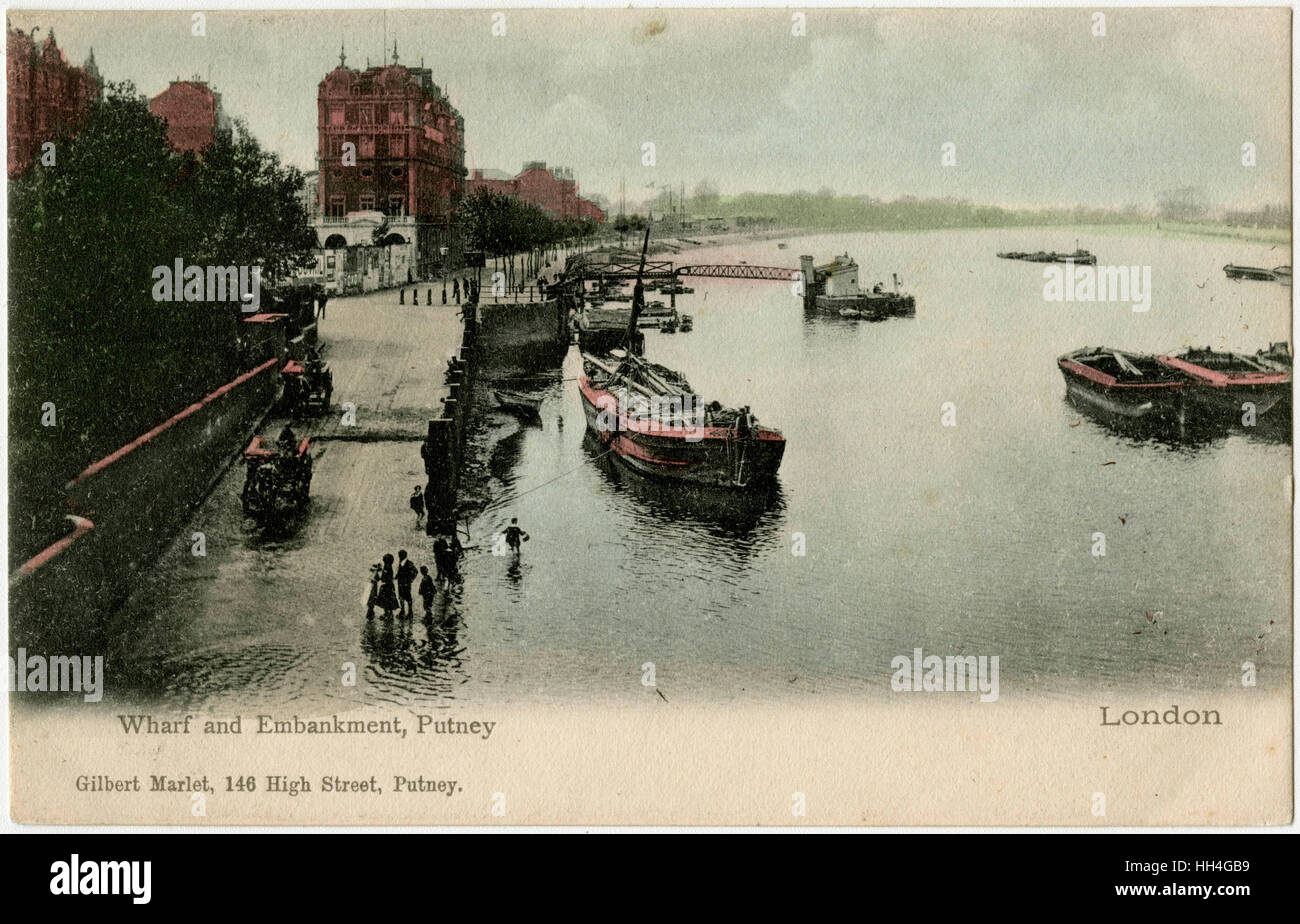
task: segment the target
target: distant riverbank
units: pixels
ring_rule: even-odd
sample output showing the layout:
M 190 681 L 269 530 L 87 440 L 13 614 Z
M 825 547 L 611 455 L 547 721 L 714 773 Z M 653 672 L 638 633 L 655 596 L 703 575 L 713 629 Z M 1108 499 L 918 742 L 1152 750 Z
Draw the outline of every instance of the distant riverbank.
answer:
M 730 231 L 721 233 L 671 234 L 661 237 L 652 231 L 649 253 L 654 254 L 674 254 L 702 248 L 839 233 L 867 233 L 888 231 L 892 233 L 922 233 L 943 230 L 958 232 L 999 230 L 1020 235 L 1024 239 L 1026 248 L 1034 247 L 1035 234 L 1072 231 L 1086 250 L 1090 237 L 1139 234 L 1175 238 L 1189 236 L 1224 238 L 1256 243 L 1291 244 L 1290 228 L 1259 228 L 1229 225 L 1221 222 L 1177 222 L 1152 220 L 1147 222 L 1072 225 L 1012 224 L 994 227 L 919 227 L 906 229 L 865 227 L 848 232 L 843 229 L 816 227 L 787 227 L 754 231 Z M 622 246 L 629 250 L 640 250 L 630 234 Z M 619 248 L 619 241 L 606 241 L 599 248 Z

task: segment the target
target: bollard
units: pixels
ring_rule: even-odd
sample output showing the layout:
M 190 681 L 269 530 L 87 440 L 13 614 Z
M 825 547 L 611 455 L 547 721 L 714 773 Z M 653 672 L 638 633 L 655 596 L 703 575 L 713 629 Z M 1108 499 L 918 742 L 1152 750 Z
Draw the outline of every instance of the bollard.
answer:
M 418 288 L 413 288 L 412 297 L 412 306 L 419 306 L 418 295 Z
M 426 305 L 433 306 L 432 289 L 428 288 L 426 291 Z
M 399 305 L 405 305 L 404 298 L 404 289 L 399 289 Z

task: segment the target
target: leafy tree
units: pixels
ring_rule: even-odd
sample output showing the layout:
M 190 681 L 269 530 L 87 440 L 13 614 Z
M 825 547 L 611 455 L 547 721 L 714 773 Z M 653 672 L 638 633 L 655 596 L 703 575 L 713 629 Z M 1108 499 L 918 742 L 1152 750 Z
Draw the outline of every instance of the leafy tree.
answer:
M 60 144 L 56 166 L 34 165 L 9 184 L 10 301 L 10 421 L 13 500 L 19 508 L 53 507 L 61 485 L 88 463 L 140 434 L 242 370 L 236 340 L 240 314 L 237 304 L 154 300 L 155 267 L 173 268 L 179 258 L 186 265 L 261 266 L 264 284 L 283 278 L 309 261 L 315 238 L 298 195 L 303 176 L 260 148 L 241 125 L 221 134 L 200 156 L 175 153 L 168 144 L 164 127 L 130 83 L 111 84 L 78 135 Z M 56 404 L 58 427 L 41 427 L 40 410 L 45 401 Z

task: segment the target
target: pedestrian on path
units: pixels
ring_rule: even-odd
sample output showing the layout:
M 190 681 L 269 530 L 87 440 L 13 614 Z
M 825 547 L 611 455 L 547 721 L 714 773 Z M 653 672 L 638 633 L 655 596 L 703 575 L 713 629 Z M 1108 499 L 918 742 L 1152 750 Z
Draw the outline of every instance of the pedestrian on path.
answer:
M 418 590 L 421 597 L 425 619 L 429 620 L 432 616 L 432 603 L 436 592 L 434 580 L 429 574 L 427 566 L 420 566 L 421 577 Z
M 399 615 L 413 616 L 413 610 L 412 587 L 418 572 L 412 561 L 408 558 L 405 550 L 399 550 L 398 557 L 400 562 L 397 572 L 397 582 L 399 605 Z
M 370 588 L 367 603 L 367 619 L 373 618 L 374 612 L 374 608 L 379 599 L 382 568 L 381 564 L 376 563 L 371 566 L 370 573 Z
M 439 586 L 449 586 L 451 578 L 451 571 L 449 561 L 449 548 L 445 539 L 440 536 L 435 540 L 433 547 L 437 582 Z
M 416 524 L 418 529 L 422 525 L 426 510 L 424 497 L 420 486 L 416 485 L 410 498 L 409 505 L 416 515 Z
M 392 554 L 385 554 L 382 558 L 383 564 L 380 577 L 380 586 L 376 602 L 382 610 L 385 617 L 391 617 L 393 613 L 399 606 L 398 598 L 394 587 L 393 558 Z

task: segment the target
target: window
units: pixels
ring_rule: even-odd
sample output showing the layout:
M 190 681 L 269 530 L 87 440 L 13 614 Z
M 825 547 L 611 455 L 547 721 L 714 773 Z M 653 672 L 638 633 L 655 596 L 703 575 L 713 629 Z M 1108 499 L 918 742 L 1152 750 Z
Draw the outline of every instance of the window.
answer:
M 331 196 L 328 211 L 328 217 L 337 218 L 343 218 L 346 213 L 346 198 L 343 196 Z
M 389 125 L 405 125 L 405 106 L 400 104 L 390 104 L 389 111 Z
M 345 111 L 345 123 L 350 125 L 358 123 L 358 106 L 355 104 L 347 104 Z
M 389 143 L 389 155 L 393 157 L 401 157 L 405 156 L 405 140 L 404 136 L 398 135 L 390 136 Z
M 332 126 L 340 126 L 344 124 L 344 110 L 342 106 L 338 105 L 331 105 L 328 112 L 329 124 Z
M 389 207 L 388 214 L 396 216 L 404 215 L 404 196 L 389 196 Z
M 403 171 L 401 167 L 394 167 L 391 171 L 391 175 L 395 178 L 401 178 L 403 174 Z
M 360 137 L 360 143 L 358 149 L 358 156 L 365 158 L 373 158 L 375 155 L 375 145 L 374 136 L 368 135 Z
M 361 194 L 359 201 L 359 208 L 363 211 L 371 211 L 375 209 L 375 196 L 372 194 Z
M 374 105 L 368 104 L 361 104 L 358 110 L 361 124 L 373 124 L 374 118 Z

